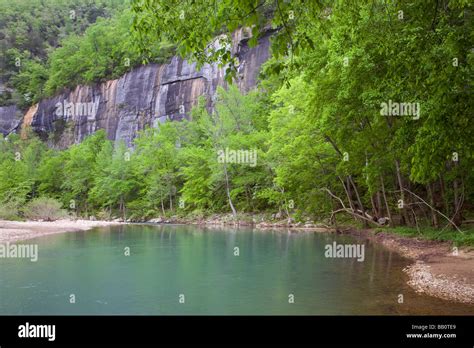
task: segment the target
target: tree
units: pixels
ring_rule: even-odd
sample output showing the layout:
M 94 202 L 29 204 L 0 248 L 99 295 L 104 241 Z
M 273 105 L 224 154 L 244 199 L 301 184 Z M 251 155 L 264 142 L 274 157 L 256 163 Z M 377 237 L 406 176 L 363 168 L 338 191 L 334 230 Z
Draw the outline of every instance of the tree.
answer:
M 113 208 L 117 207 L 124 220 L 128 219 L 126 208 L 129 197 L 136 185 L 134 179 L 132 171 L 131 153 L 124 143 L 120 142 L 113 148 L 112 142 L 107 141 L 97 156 L 97 162 L 94 175 L 94 184 L 90 191 L 90 200 L 101 208 L 108 208 L 110 214 Z
M 66 158 L 66 162 L 64 166 L 64 181 L 61 188 L 64 190 L 64 198 L 66 202 L 72 203 L 72 206 L 77 210 L 78 216 L 82 213 L 88 214 L 89 210 L 89 193 L 94 184 L 95 179 L 94 176 L 97 163 L 97 157 L 107 141 L 105 131 L 100 130 L 85 139 L 82 143 L 71 146 L 67 151 Z
M 157 210 L 161 208 L 162 214 L 165 215 L 165 205 L 171 211 L 175 210 L 176 202 L 177 187 L 179 183 L 178 171 L 179 165 L 178 159 L 179 147 L 179 140 L 177 128 L 171 123 L 165 123 L 156 128 L 150 128 L 143 132 L 136 140 L 136 146 L 134 171 L 139 180 L 142 184 L 140 193 L 144 202 L 144 206 L 148 210 L 152 209 Z M 159 201 L 159 208 L 156 206 Z
M 182 191 L 185 197 L 193 202 L 208 203 L 213 200 L 212 206 L 217 206 L 225 201 L 235 217 L 237 213 L 237 202 L 241 202 L 240 207 L 250 209 L 258 198 L 256 194 L 259 188 L 268 184 L 268 174 L 259 156 L 265 151 L 266 125 L 256 93 L 242 95 L 236 86 L 230 86 L 227 91 L 222 88 L 218 88 L 218 95 L 214 109 L 210 111 L 206 108 L 205 103 L 201 103 L 193 111 L 190 127 L 194 129 L 192 138 L 184 142 L 183 159 L 183 165 L 184 185 Z M 228 155 L 229 151 L 233 155 L 243 154 L 247 156 L 244 161 L 240 160 L 236 156 L 233 161 Z

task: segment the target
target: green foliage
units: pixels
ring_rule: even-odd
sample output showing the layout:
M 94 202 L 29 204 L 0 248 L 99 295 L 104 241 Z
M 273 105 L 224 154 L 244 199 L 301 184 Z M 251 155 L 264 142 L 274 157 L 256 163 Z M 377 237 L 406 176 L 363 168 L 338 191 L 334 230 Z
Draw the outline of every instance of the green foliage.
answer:
M 20 220 L 21 220 L 20 215 L 19 209 L 18 205 L 13 202 L 9 202 L 7 203 L 1 203 L 0 206 L 0 219 L 13 221 Z
M 71 203 L 79 213 L 83 212 L 87 215 L 89 208 L 89 194 L 94 184 L 95 176 L 94 176 L 97 164 L 97 159 L 107 141 L 105 131 L 101 130 L 86 139 L 80 144 L 70 147 L 67 152 L 67 159 L 64 165 L 64 180 L 61 186 L 63 193 L 63 199 L 65 204 Z
M 61 200 L 63 192 L 62 187 L 64 180 L 65 182 L 64 166 L 67 159 L 68 152 L 61 153 L 61 152 L 54 150 L 49 150 L 44 156 L 38 166 L 38 179 L 39 183 L 38 190 L 41 195 L 45 195 L 57 199 Z
M 134 41 L 130 33 L 130 24 L 132 17 L 130 11 L 126 10 L 109 19 L 99 18 L 96 23 L 90 26 L 83 35 L 72 35 L 63 40 L 60 47 L 52 52 L 48 59 L 49 75 L 44 87 L 45 94 L 49 96 L 66 87 L 73 87 L 79 84 L 88 84 L 94 82 L 117 78 L 142 62 L 143 58 L 134 47 Z M 150 48 L 154 58 L 151 62 L 163 63 L 172 55 L 172 46 L 164 42 L 153 44 Z
M 453 230 L 444 230 L 436 229 L 428 227 L 424 227 L 419 230 L 415 228 L 405 227 L 398 227 L 394 228 L 382 228 L 376 229 L 376 233 L 379 232 L 388 232 L 398 234 L 402 236 L 424 239 L 428 240 L 443 241 L 448 241 L 453 242 L 454 245 L 459 246 L 474 246 L 474 228 L 470 228 L 465 230 L 461 233 Z
M 138 220 L 171 214 L 183 214 L 195 211 L 231 212 L 230 201 L 234 202 L 234 208 L 241 212 L 263 209 L 267 207 L 267 200 L 258 194 L 260 190 L 272 185 L 272 178 L 266 158 L 268 131 L 264 109 L 256 91 L 243 96 L 234 85 L 227 90 L 219 89 L 219 97 L 213 111 L 209 112 L 203 100 L 192 111 L 193 121 L 169 122 L 144 130 L 135 141 L 134 148 L 129 149 L 121 142 L 113 143 L 106 138 L 105 132 L 101 130 L 63 151 L 48 149 L 30 133 L 28 140 L 22 140 L 17 136 L 11 136 L 8 141 L 1 141 L 0 200 L 6 204 L 24 204 L 34 197 L 50 197 L 58 200 L 72 212 L 80 216 L 95 214 L 106 217 L 120 216 L 125 219 L 131 218 Z M 250 151 L 254 157 L 246 159 L 249 163 L 219 162 L 218 153 L 224 149 Z M 20 153 L 18 160 L 14 159 Z
M 140 195 L 141 205 L 137 200 L 133 203 L 143 211 L 154 212 L 160 210 L 165 216 L 165 205 L 172 211 L 173 205 L 176 205 L 177 189 L 179 182 L 178 172 L 179 168 L 178 155 L 179 149 L 177 146 L 179 143 L 178 131 L 176 125 L 169 123 L 165 123 L 154 129 L 146 129 L 136 141 L 136 151 L 134 154 L 134 171 L 140 183 Z
M 391 223 L 415 225 L 420 214 L 432 216 L 432 223 L 437 226 L 441 217 L 434 209 L 440 209 L 460 223 L 467 197 L 472 205 L 474 125 L 470 120 L 473 108 L 470 87 L 473 75 L 472 64 L 473 55 L 472 4 L 467 1 L 433 3 L 420 1 L 389 2 L 301 1 L 227 1 L 178 2 L 171 0 L 137 0 L 132 2 L 135 32 L 145 53 L 150 40 L 157 36 L 177 42 L 177 53 L 201 64 L 218 61 L 223 65 L 228 64 L 228 75 L 233 78 L 235 67 L 229 43 L 235 30 L 243 27 L 253 45 L 270 25 L 275 31 L 272 43 L 273 58 L 265 65 L 263 85 L 270 99 L 268 114 L 270 140 L 265 155 L 274 184 L 261 186 L 256 195 L 290 214 L 289 201 L 294 202 L 297 215 L 308 214 L 315 218 L 329 217 L 330 210 L 355 212 L 371 220 L 389 216 L 396 218 Z M 208 151 L 201 150 L 225 146 L 233 141 L 225 129 L 234 130 L 226 118 L 212 137 L 213 123 L 209 122 L 201 136 L 211 140 L 192 152 L 188 161 L 200 170 L 192 187 L 184 187 L 184 193 L 194 200 L 210 201 L 204 193 L 210 188 L 222 186 L 222 168 L 212 168 L 208 163 Z M 402 103 L 420 103 L 420 117 L 381 115 L 382 104 L 391 101 Z M 222 202 L 225 198 L 222 189 L 212 195 L 213 201 Z M 243 180 L 243 173 L 232 173 L 233 180 Z M 400 199 L 407 204 L 400 210 L 395 210 Z M 198 172 L 196 168 L 185 173 L 190 177 Z M 230 197 L 237 196 L 243 191 L 235 190 Z M 462 159 L 453 162 L 454 153 Z M 419 16 L 427 12 L 433 16 Z M 244 28 L 252 28 L 252 35 Z
M 42 90 L 49 73 L 47 62 L 49 52 L 60 46 L 61 41 L 71 35 L 79 35 L 99 18 L 109 17 L 118 9 L 124 6 L 124 0 L 4 0 L 0 0 L 0 83 L 4 83 L 9 90 L 2 95 L 2 104 L 16 103 L 21 106 L 26 106 L 42 97 Z
M 224 206 L 233 206 L 238 210 L 251 211 L 258 208 L 262 203 L 257 193 L 259 189 L 271 183 L 264 156 L 266 149 L 265 141 L 268 134 L 265 115 L 260 108 L 261 104 L 256 93 L 252 93 L 242 96 L 235 86 L 231 86 L 226 92 L 222 87 L 218 91 L 218 98 L 214 109 L 210 114 L 203 103 L 193 111 L 193 118 L 189 127 L 193 129 L 194 138 L 186 139 L 183 150 L 183 162 L 182 172 L 184 179 L 184 183 L 182 191 L 184 199 L 188 202 L 192 202 L 198 209 L 209 209 L 217 211 L 221 211 Z M 228 151 L 249 151 L 248 163 L 235 163 L 223 161 L 219 162 L 219 153 Z
M 321 11 L 327 9 L 328 4 L 332 5 L 332 1 L 306 1 L 302 0 L 286 1 L 267 0 L 263 1 L 247 0 L 226 0 L 216 1 L 212 0 L 190 1 L 162 0 L 132 0 L 132 8 L 135 14 L 133 26 L 142 51 L 147 51 L 150 44 L 156 37 L 165 38 L 177 44 L 177 51 L 182 57 L 186 57 L 198 62 L 198 65 L 217 61 L 224 65 L 228 64 L 227 77 L 231 78 L 235 76 L 237 64 L 232 56 L 228 44 L 232 42 L 232 36 L 237 29 L 246 28 L 245 34 L 249 39 L 249 44 L 254 47 L 257 43 L 259 36 L 269 29 L 274 31 L 272 51 L 277 58 L 291 56 L 298 53 L 304 49 L 314 48 L 314 41 L 305 30 L 313 22 L 319 19 Z M 277 64 L 274 69 L 279 70 L 283 69 L 283 65 Z
M 40 197 L 34 199 L 27 204 L 24 209 L 24 216 L 29 219 L 34 220 L 54 221 L 61 218 L 66 218 L 67 214 L 65 210 L 61 209 L 62 204 L 58 201 L 54 199 L 46 197 Z
M 474 203 L 474 135 L 472 86 L 473 58 L 472 4 L 467 1 L 374 1 L 370 2 L 324 1 L 231 0 L 213 1 L 133 0 L 132 12 L 125 10 L 107 19 L 99 19 L 81 35 L 74 30 L 61 40 L 61 47 L 51 52 L 46 66 L 20 44 L 10 45 L 3 52 L 9 63 L 15 57 L 24 57 L 27 62 L 13 80 L 20 94 L 32 93 L 33 100 L 79 83 L 88 83 L 118 76 L 145 60 L 160 62 L 168 58 L 175 46 L 178 54 L 201 64 L 215 62 L 226 67 L 229 80 L 235 77 L 236 63 L 228 45 L 239 28 L 253 46 L 269 27 L 275 32 L 272 38 L 272 58 L 265 64 L 258 90 L 242 95 L 235 86 L 219 89 L 217 102 L 211 107 L 203 97 L 192 111 L 190 120 L 163 124 L 142 132 L 131 150 L 120 144 L 112 144 L 101 131 L 63 152 L 43 149 L 35 139 L 23 143 L 17 138 L 1 142 L 0 201 L 18 206 L 39 195 L 55 197 L 80 214 L 99 213 L 103 215 L 137 219 L 172 214 L 202 216 L 206 213 L 232 212 L 235 218 L 240 213 L 278 210 L 281 217 L 337 222 L 335 214 L 347 214 L 358 225 L 390 220 L 391 225 L 442 227 L 447 217 L 460 226 Z M 227 150 L 256 151 L 256 165 L 219 161 L 220 155 Z M 420 113 L 415 115 L 382 115 L 383 103 L 418 103 Z M 469 243 L 469 238 L 445 231 L 437 237 Z M 25 160 L 14 161 L 18 150 Z M 130 58 L 130 67 L 123 64 L 125 58 Z
M 90 1 L 86 0 L 49 0 L 45 1 L 35 0 L 27 3 L 21 0 L 6 1 L 0 0 L 0 83 L 5 84 L 5 92 L 0 95 L 0 105 L 16 104 L 24 108 L 66 88 L 72 88 L 79 84 L 87 84 L 117 78 L 143 62 L 145 57 L 140 53 L 130 29 L 133 18 L 131 11 L 126 8 L 127 0 Z M 149 45 L 150 62 L 165 63 L 173 54 L 174 46 L 165 40 L 155 41 Z
M 418 1 L 386 4 L 382 2 L 348 4 L 344 2 L 334 2 L 323 10 L 302 14 L 299 2 L 291 2 L 296 18 L 294 32 L 318 42 L 317 47 L 305 47 L 287 59 L 275 58 L 267 63 L 266 75 L 273 98 L 274 109 L 270 113 L 271 146 L 269 153 L 276 175 L 274 193 L 267 191 L 263 193 L 281 205 L 291 199 L 295 201 L 298 210 L 326 214 L 331 209 L 341 208 L 341 202 L 321 193 L 321 189 L 328 189 L 345 202 L 346 207 L 361 211 L 371 211 L 372 216 L 400 215 L 395 208 L 399 199 L 410 205 L 403 209 L 397 223 L 416 224 L 414 215 L 427 214 L 442 218 L 412 194 L 404 191 L 408 187 L 436 207 L 442 209 L 458 223 L 462 220 L 459 212 L 466 202 L 462 196 L 461 190 L 472 192 L 467 183 L 472 181 L 474 127 L 468 118 L 473 109 L 467 86 L 472 84 L 472 52 L 473 32 L 469 28 L 472 6 L 465 2 L 450 3 L 444 7 Z M 390 100 L 401 102 L 419 102 L 421 107 L 420 117 L 382 116 L 380 112 L 381 104 Z M 283 80 L 270 76 L 275 71 L 285 74 L 288 84 L 275 88 Z M 435 18 L 417 14 L 436 11 Z M 452 161 L 453 151 L 463 160 Z M 458 57 L 459 66 L 453 65 L 453 57 Z M 290 46 L 295 41 L 288 36 Z M 388 197 L 385 204 L 382 192 Z
M 176 44 L 178 54 L 196 61 L 200 67 L 201 64 L 219 61 L 223 67 L 227 64 L 227 77 L 231 80 L 235 75 L 237 66 L 229 46 L 232 41 L 233 32 L 240 28 L 253 28 L 245 31 L 251 46 L 256 46 L 259 37 L 267 28 L 277 29 L 274 36 L 272 48 L 275 56 L 280 57 L 298 53 L 301 48 L 313 46 L 313 42 L 304 32 L 300 32 L 298 25 L 300 18 L 307 18 L 309 14 L 318 12 L 324 8 L 321 1 L 280 1 L 230 0 L 216 1 L 212 0 L 190 1 L 160 0 L 132 0 L 132 8 L 135 14 L 133 26 L 138 42 L 143 53 L 150 55 L 149 47 L 157 38 L 166 39 Z M 292 38 L 291 44 L 287 46 L 288 38 Z
M 37 188 L 36 182 L 38 175 L 38 171 L 37 164 L 40 162 L 46 147 L 39 139 L 34 138 L 24 142 L 18 135 L 11 135 L 6 139 L 0 139 L 0 204 L 12 203 L 17 206 L 23 205 L 31 196 L 35 195 Z
M 89 193 L 90 201 L 97 206 L 104 208 L 107 207 L 111 208 L 119 204 L 119 209 L 125 219 L 126 203 L 129 199 L 131 193 L 135 185 L 130 158 L 130 153 L 123 142 L 119 143 L 114 150 L 111 142 L 106 142 L 98 154 L 96 160 L 96 166 L 94 174 L 94 183 Z

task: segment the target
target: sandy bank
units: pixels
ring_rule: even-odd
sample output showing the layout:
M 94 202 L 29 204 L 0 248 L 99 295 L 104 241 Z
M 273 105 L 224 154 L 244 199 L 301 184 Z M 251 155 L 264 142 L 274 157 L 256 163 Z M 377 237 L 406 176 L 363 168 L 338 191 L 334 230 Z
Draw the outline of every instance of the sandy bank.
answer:
M 369 239 L 412 260 L 412 264 L 403 270 L 409 276 L 408 284 L 417 292 L 448 300 L 470 304 L 474 304 L 474 251 L 467 248 L 461 248 L 454 250 L 451 242 L 432 241 L 401 236 L 393 233 L 383 232 L 376 233 L 372 230 L 357 230 L 350 228 L 336 231 L 334 228 L 317 226 L 312 224 L 287 224 L 284 220 L 276 223 L 264 222 L 254 226 L 259 229 L 284 229 L 299 231 L 304 230 L 308 231 L 349 234 Z M 219 224 L 219 220 L 210 222 L 212 224 Z
M 277 222 L 262 222 L 255 224 L 244 222 L 232 223 L 229 217 L 224 218 L 218 216 L 208 220 L 188 221 L 186 223 L 220 227 L 247 226 L 251 225 L 260 230 L 284 229 L 298 231 L 307 231 L 348 234 L 369 239 L 412 260 L 412 264 L 403 270 L 408 276 L 408 284 L 417 292 L 452 301 L 474 304 L 474 251 L 466 248 L 460 248 L 456 253 L 450 242 L 432 241 L 401 236 L 393 233 L 383 232 L 376 233 L 372 230 L 357 230 L 353 228 L 341 229 L 337 230 L 328 226 L 320 226 L 310 223 L 305 224 L 297 223 L 288 223 L 287 219 Z
M 84 231 L 96 227 L 121 224 L 117 222 L 100 221 L 78 220 L 60 220 L 49 222 L 26 221 L 26 222 L 0 220 L 0 243 L 12 242 L 24 240 L 52 234 L 69 232 Z
M 348 234 L 369 239 L 412 260 L 412 264 L 404 269 L 409 278 L 408 283 L 416 292 L 423 293 L 436 297 L 447 300 L 470 304 L 474 304 L 474 251 L 467 248 L 454 249 L 451 242 L 432 241 L 401 236 L 393 233 L 383 232 L 376 233 L 372 230 L 356 230 L 352 228 L 340 230 L 336 233 Z M 304 226 L 286 226 L 291 230 L 311 230 L 317 232 L 337 232 L 332 228 L 319 228 Z M 269 229 L 281 227 L 267 223 L 257 225 L 257 228 Z
M 356 231 L 355 230 L 344 231 L 353 235 L 363 236 L 383 245 L 389 249 L 393 250 L 415 262 L 403 270 L 409 277 L 408 283 L 415 291 L 448 300 L 466 303 L 474 304 L 474 251 L 466 248 L 454 249 L 451 243 L 447 242 L 432 241 L 406 237 L 384 232 L 376 233 L 370 230 Z

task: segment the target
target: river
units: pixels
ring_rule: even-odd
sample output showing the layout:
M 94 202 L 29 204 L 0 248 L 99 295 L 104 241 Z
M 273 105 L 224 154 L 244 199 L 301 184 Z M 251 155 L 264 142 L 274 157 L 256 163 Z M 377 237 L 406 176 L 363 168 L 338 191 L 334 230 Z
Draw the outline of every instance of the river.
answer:
M 89 231 L 51 235 L 22 242 L 22 244 L 38 244 L 38 259 L 35 263 L 27 259 L 0 259 L 0 314 L 171 314 L 236 315 L 246 314 L 289 315 L 440 314 L 473 314 L 473 307 L 454 303 L 415 293 L 406 283 L 407 277 L 401 270 L 411 262 L 400 256 L 366 240 L 357 240 L 353 237 L 326 233 L 278 230 L 266 231 L 248 229 L 210 228 L 182 225 L 157 226 L 147 225 L 124 225 L 97 228 Z M 364 258 L 326 258 L 326 245 L 364 244 Z

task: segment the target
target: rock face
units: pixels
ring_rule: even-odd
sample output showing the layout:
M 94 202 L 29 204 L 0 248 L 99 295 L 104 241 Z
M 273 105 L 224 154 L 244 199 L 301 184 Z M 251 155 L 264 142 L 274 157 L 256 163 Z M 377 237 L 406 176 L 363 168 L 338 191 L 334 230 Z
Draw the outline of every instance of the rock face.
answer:
M 153 64 L 139 67 L 127 73 L 120 78 L 91 86 L 77 86 L 74 90 L 43 100 L 29 110 L 23 119 L 22 128 L 29 126 L 45 140 L 49 139 L 53 147 L 63 148 L 82 141 L 85 137 L 99 129 L 105 129 L 110 140 L 122 140 L 130 147 L 138 132 L 148 126 L 154 126 L 167 120 L 179 120 L 188 116 L 191 109 L 202 95 L 206 96 L 209 104 L 218 86 L 225 86 L 225 69 L 219 68 L 216 64 L 203 66 L 200 70 L 196 70 L 196 64 L 174 57 L 169 64 L 159 65 Z M 260 67 L 269 57 L 269 32 L 260 39 L 257 46 L 250 48 L 247 43 L 248 39 L 242 29 L 233 34 L 232 53 L 240 60 L 237 83 L 240 89 L 245 92 L 253 88 L 256 84 Z M 4 121 L 6 130 L 9 123 Z
M 21 114 L 15 105 L 10 106 L 6 106 L 0 107 L 0 133 L 5 136 L 17 129 L 21 121 Z

